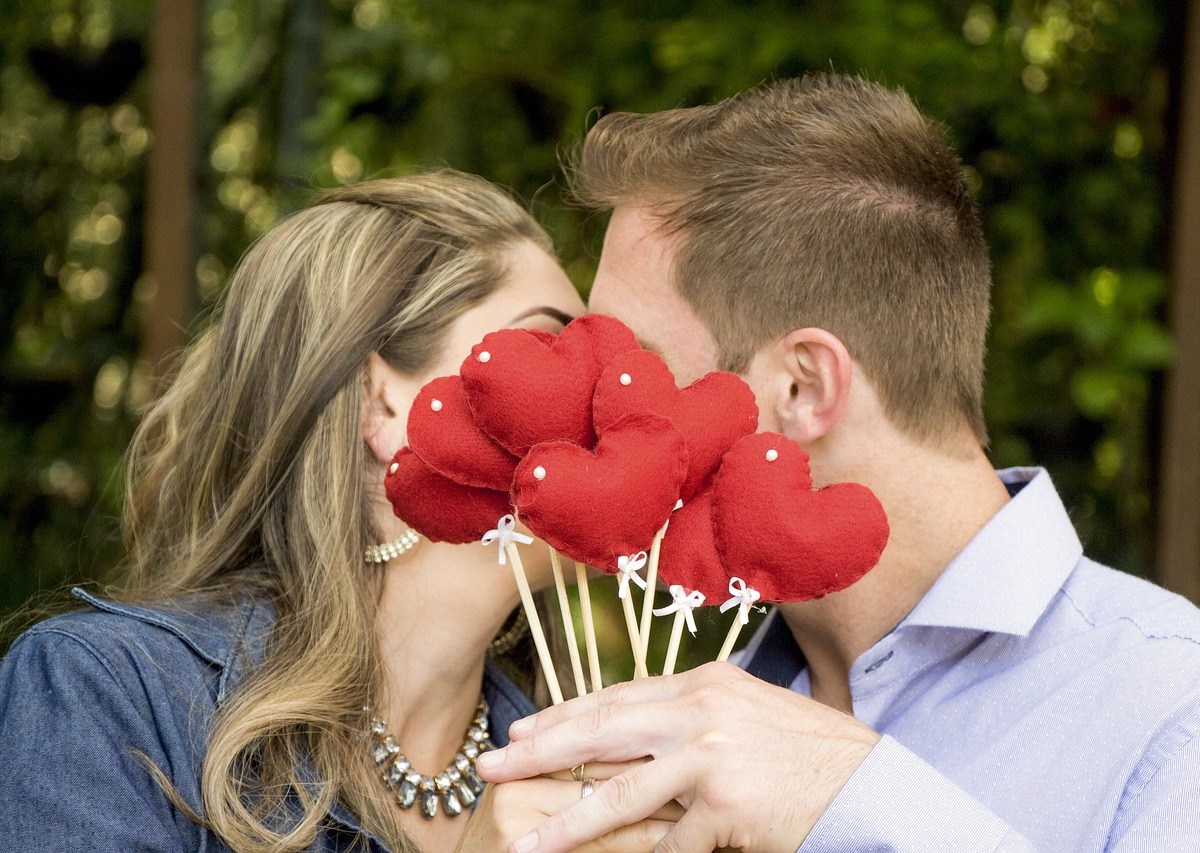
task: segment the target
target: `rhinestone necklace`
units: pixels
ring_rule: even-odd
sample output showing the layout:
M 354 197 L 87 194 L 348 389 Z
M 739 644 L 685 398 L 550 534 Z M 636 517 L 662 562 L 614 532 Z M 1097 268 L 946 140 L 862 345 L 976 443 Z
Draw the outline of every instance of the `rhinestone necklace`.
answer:
M 476 714 L 466 733 L 462 746 L 444 770 L 437 777 L 421 774 L 414 769 L 382 719 L 373 718 L 371 724 L 371 755 L 375 763 L 383 769 L 383 780 L 402 808 L 408 809 L 418 802 L 422 816 L 431 820 L 437 816 L 440 807 L 451 818 L 474 805 L 486 785 L 475 770 L 475 761 L 481 752 L 494 748 L 489 732 L 487 703 L 481 698 Z

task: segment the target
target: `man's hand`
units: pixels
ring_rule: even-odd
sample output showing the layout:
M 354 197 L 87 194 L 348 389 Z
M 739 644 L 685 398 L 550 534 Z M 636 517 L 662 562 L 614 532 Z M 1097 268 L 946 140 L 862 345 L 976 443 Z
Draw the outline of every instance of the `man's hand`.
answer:
M 612 830 L 647 818 L 674 799 L 688 810 L 655 848 L 662 853 L 704 853 L 727 846 L 757 853 L 794 853 L 833 798 L 878 741 L 880 736 L 848 715 L 781 688 L 772 687 L 728 664 L 710 664 L 684 674 L 625 683 L 545 710 L 511 726 L 509 747 L 480 756 L 477 769 L 489 782 L 527 778 L 583 762 L 624 762 L 646 757 L 654 759 L 624 771 L 510 845 L 513 853 L 569 851 Z

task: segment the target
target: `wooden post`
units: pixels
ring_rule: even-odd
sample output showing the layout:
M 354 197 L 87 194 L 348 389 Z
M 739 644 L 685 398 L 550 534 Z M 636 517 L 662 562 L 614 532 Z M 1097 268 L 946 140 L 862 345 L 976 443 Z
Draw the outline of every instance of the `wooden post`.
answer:
M 313 145 L 305 132 L 305 125 L 316 112 L 319 104 L 319 61 L 323 47 L 326 0 L 291 0 L 286 13 L 283 65 L 283 81 L 280 94 L 278 138 L 276 165 L 278 185 L 277 201 L 281 203 L 281 213 L 285 214 L 299 208 L 312 193 L 311 176 Z
M 195 275 L 195 222 L 197 166 L 196 114 L 199 103 L 199 57 L 202 3 L 198 0 L 156 0 L 150 50 L 150 126 L 154 137 L 148 167 L 145 226 L 145 276 L 146 300 L 143 305 L 142 354 L 154 378 L 160 378 L 169 367 L 169 357 L 186 343 L 187 328 L 196 310 Z
M 1177 354 L 1166 386 L 1156 578 L 1162 585 L 1200 604 L 1200 2 L 1192 1 L 1188 9 L 1181 68 L 1170 266 L 1171 283 L 1170 322 Z

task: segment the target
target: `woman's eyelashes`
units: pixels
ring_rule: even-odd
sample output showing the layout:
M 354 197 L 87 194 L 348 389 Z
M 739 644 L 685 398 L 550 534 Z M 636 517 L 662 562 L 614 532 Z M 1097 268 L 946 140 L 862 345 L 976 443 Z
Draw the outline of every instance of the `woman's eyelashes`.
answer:
M 575 318 L 567 313 L 550 306 L 538 306 L 522 313 L 514 318 L 512 325 L 533 328 L 540 328 L 548 323 L 558 328 L 547 328 L 546 331 L 559 331 Z M 527 322 L 534 320 L 538 323 Z

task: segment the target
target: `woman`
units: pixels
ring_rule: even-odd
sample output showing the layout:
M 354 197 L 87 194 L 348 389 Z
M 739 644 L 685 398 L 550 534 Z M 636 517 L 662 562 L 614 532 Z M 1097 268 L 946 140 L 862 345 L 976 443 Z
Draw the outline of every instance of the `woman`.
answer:
M 399 801 L 399 776 L 388 786 L 373 753 L 390 735 L 415 772 L 436 778 L 443 770 L 469 785 L 463 736 L 479 721 L 503 744 L 509 723 L 535 709 L 485 654 L 518 598 L 509 572 L 497 567 L 492 549 L 421 542 L 392 512 L 383 491 L 384 469 L 405 439 L 406 414 L 419 388 L 432 377 L 454 372 L 474 342 L 495 328 L 519 326 L 555 331 L 584 308 L 536 223 L 507 196 L 481 179 L 445 172 L 361 184 L 330 193 L 273 229 L 249 251 L 235 272 L 216 322 L 190 347 L 172 384 L 146 414 L 130 450 L 125 525 L 129 559 L 117 601 L 77 593 L 88 608 L 43 622 L 17 640 L 0 669 L 0 850 L 496 850 L 581 796 L 570 776 L 502 786 L 470 809 L 471 791 L 453 798 L 467 812 L 457 817 L 439 788 L 433 818 Z M 608 839 L 610 849 L 649 850 L 663 830 L 652 820 Z M 550 571 L 529 548 L 526 563 L 533 584 L 548 585 Z

